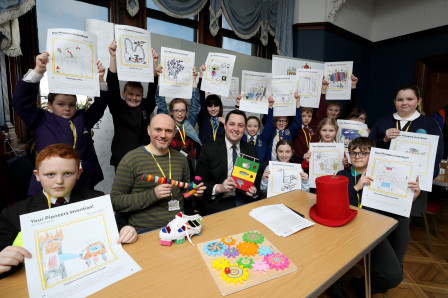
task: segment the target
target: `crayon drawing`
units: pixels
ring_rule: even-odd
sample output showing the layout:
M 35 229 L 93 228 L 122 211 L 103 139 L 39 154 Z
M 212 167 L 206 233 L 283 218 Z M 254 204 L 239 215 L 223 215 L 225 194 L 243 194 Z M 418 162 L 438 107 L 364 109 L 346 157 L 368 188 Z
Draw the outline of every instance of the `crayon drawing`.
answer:
M 212 58 L 207 66 L 206 79 L 209 80 L 219 83 L 224 84 L 228 81 L 229 77 L 230 67 L 231 69 L 231 63 L 226 61 L 221 60 Z
M 431 144 L 423 144 L 414 142 L 400 141 L 397 140 L 395 145 L 394 150 L 408 153 L 416 156 L 418 161 L 419 174 L 426 175 L 429 169 L 430 161 L 429 163 L 429 158 L 431 150 Z
M 266 95 L 268 80 L 264 80 L 246 79 L 245 83 L 245 87 L 244 89 L 246 93 L 245 99 L 251 101 L 258 101 L 263 102 L 267 101 Z
M 373 171 L 372 175 L 373 181 L 369 188 L 378 191 L 395 195 L 401 197 L 406 197 L 408 188 L 409 176 L 412 171 L 412 165 L 386 160 L 374 159 L 373 167 Z
M 151 58 L 151 54 L 149 44 L 149 42 L 143 38 L 136 38 L 131 36 L 121 35 L 120 38 L 121 56 L 122 54 L 121 60 L 122 64 L 129 66 L 149 67 L 149 58 Z
M 62 39 L 55 38 L 53 41 L 52 55 L 53 63 L 53 71 L 55 74 L 74 77 L 93 78 L 94 66 L 96 67 L 95 63 L 93 60 L 94 54 L 92 45 L 86 44 L 81 42 Z
M 345 128 L 341 128 L 341 132 L 339 142 L 344 144 L 344 148 L 348 148 L 348 144 L 354 139 L 358 137 L 362 137 L 363 135 L 363 130 L 357 129 Z
M 294 94 L 293 96 L 293 91 L 292 87 L 288 86 L 285 86 L 285 84 L 274 84 L 274 83 L 270 86 L 272 87 L 272 91 L 273 97 L 275 101 L 275 105 L 282 104 L 289 104 L 293 102 Z
M 339 155 L 338 151 L 318 151 L 312 153 L 313 163 L 313 175 L 319 176 L 324 175 L 329 175 L 334 174 L 339 171 Z
M 331 89 L 344 89 L 348 88 L 348 77 L 349 71 L 348 69 L 340 68 L 328 68 L 327 71 L 326 75 L 326 79 L 329 83 L 328 88 Z
M 189 72 L 190 72 L 190 64 L 188 59 L 185 60 L 180 58 L 170 57 L 166 57 L 165 69 L 163 73 L 164 75 L 164 79 L 166 82 L 171 83 L 182 85 L 187 85 L 189 81 L 190 76 Z
M 302 96 L 306 95 L 309 96 L 317 96 L 319 91 L 318 89 L 319 87 L 319 79 L 321 79 L 317 76 L 300 76 L 298 80 L 298 93 Z

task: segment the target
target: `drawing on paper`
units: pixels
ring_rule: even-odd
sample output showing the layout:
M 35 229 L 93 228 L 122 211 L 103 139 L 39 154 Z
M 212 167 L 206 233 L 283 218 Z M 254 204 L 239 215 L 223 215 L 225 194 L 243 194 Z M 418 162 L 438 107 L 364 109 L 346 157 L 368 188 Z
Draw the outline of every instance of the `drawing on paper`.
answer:
M 343 143 L 345 148 L 348 148 L 349 143 L 354 139 L 358 137 L 362 137 L 363 135 L 362 130 L 356 129 L 346 128 L 342 128 L 339 142 Z
M 93 259 L 94 265 L 95 265 L 99 264 L 101 260 L 100 260 L 99 256 L 101 256 L 102 261 L 105 262 L 107 261 L 106 251 L 107 252 L 105 245 L 100 241 L 95 242 L 95 243 L 87 245 L 86 250 L 85 248 L 82 252 L 82 258 L 85 262 L 88 268 L 90 268 Z
M 271 189 L 271 193 L 278 193 L 287 192 L 298 188 L 298 174 L 297 170 L 287 169 L 282 169 L 276 168 L 272 170 L 272 180 L 270 181 L 272 190 Z
M 328 82 L 329 83 L 328 88 L 335 89 L 345 89 L 349 86 L 347 84 L 348 82 L 348 77 L 349 71 L 346 69 L 336 68 L 332 68 L 334 69 L 328 68 L 326 78 Z
M 93 59 L 94 55 L 93 50 L 93 46 L 91 45 L 80 42 L 66 40 L 55 38 L 53 41 L 52 60 L 53 58 L 53 69 L 54 73 L 66 76 L 82 77 L 87 78 L 93 78 L 93 71 L 94 63 Z
M 395 150 L 408 153 L 417 156 L 419 170 L 420 170 L 419 174 L 426 174 L 428 170 L 429 160 L 429 153 L 431 149 L 431 145 L 429 144 L 421 144 L 410 142 L 401 141 L 397 141 L 395 148 Z
M 296 75 L 297 69 L 297 67 L 291 66 L 290 65 L 287 69 L 286 75 Z M 311 69 L 311 67 L 306 63 L 300 67 L 303 69 Z
M 145 66 L 149 64 L 148 57 L 150 57 L 149 48 L 146 40 L 141 38 L 136 38 L 128 36 L 122 36 L 122 60 L 125 64 L 129 64 L 139 66 Z
M 166 60 L 166 67 L 164 73 L 165 82 L 166 81 L 171 83 L 182 84 L 188 84 L 189 76 L 188 72 L 190 68 L 189 65 L 189 60 L 185 60 L 177 58 L 171 58 L 167 57 Z
M 317 96 L 319 89 L 318 91 L 319 83 L 319 77 L 317 76 L 300 76 L 298 82 L 298 93 L 302 96 Z
M 412 165 L 383 160 L 375 159 L 373 169 L 373 181 L 370 188 L 379 191 L 389 193 L 402 197 L 406 197 L 407 190 L 407 186 L 409 181 L 409 176 L 412 170 Z
M 313 162 L 313 175 L 328 175 L 336 173 L 339 169 L 339 155 L 337 151 L 324 151 L 326 152 L 317 151 L 312 154 Z
M 246 94 L 245 98 L 246 100 L 255 101 L 261 101 L 263 102 L 267 100 L 266 95 L 268 81 L 266 80 L 262 80 L 246 79 L 245 84 L 245 90 Z
M 216 59 L 212 58 L 207 66 L 207 79 L 211 80 L 216 82 L 225 84 L 228 81 L 231 64 L 231 63 Z
M 272 89 L 272 93 L 275 101 L 275 105 L 282 104 L 289 104 L 293 102 L 293 98 L 294 98 L 292 87 L 286 88 L 283 87 L 279 84 L 273 84 L 271 85 Z
M 283 184 L 281 186 L 281 191 L 289 191 L 295 189 L 295 187 L 297 183 L 297 177 L 295 172 L 291 171 L 288 172 L 292 172 L 291 173 L 287 173 L 286 174 L 287 170 L 283 169 L 280 169 L 279 172 L 281 172 L 283 178 L 282 180 Z

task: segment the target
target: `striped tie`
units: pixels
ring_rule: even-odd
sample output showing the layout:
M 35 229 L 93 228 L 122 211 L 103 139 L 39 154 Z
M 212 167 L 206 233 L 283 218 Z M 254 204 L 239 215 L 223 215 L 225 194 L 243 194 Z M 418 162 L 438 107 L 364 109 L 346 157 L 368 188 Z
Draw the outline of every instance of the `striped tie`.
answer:
M 59 197 L 59 199 L 58 197 L 55 203 L 55 206 L 60 206 L 65 204 L 66 202 L 66 201 L 63 197 Z
M 212 122 L 214 131 L 216 132 L 218 128 L 219 124 L 217 117 L 213 117 L 211 118 Z

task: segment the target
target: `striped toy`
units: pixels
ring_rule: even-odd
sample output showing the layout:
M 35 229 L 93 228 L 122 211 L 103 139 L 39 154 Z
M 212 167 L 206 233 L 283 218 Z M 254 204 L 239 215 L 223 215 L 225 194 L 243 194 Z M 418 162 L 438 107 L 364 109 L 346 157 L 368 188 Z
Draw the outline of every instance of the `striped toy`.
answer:
M 144 174 L 142 175 L 142 179 L 143 181 L 154 182 L 160 184 L 170 184 L 177 187 L 182 188 L 189 190 L 190 191 L 183 194 L 184 198 L 187 198 L 197 192 L 198 185 L 202 180 L 200 176 L 195 176 L 195 179 L 190 183 L 182 182 L 164 177 L 155 176 L 148 174 Z

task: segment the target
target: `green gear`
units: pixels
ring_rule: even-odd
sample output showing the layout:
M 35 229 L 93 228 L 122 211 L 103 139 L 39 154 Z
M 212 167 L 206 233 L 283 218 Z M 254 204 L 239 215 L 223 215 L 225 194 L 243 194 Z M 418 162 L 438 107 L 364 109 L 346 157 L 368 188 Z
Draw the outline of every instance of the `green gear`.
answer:
M 261 233 L 252 231 L 251 231 L 243 234 L 243 237 L 242 237 L 245 242 L 251 242 L 256 244 L 260 244 L 264 241 L 264 237 Z

